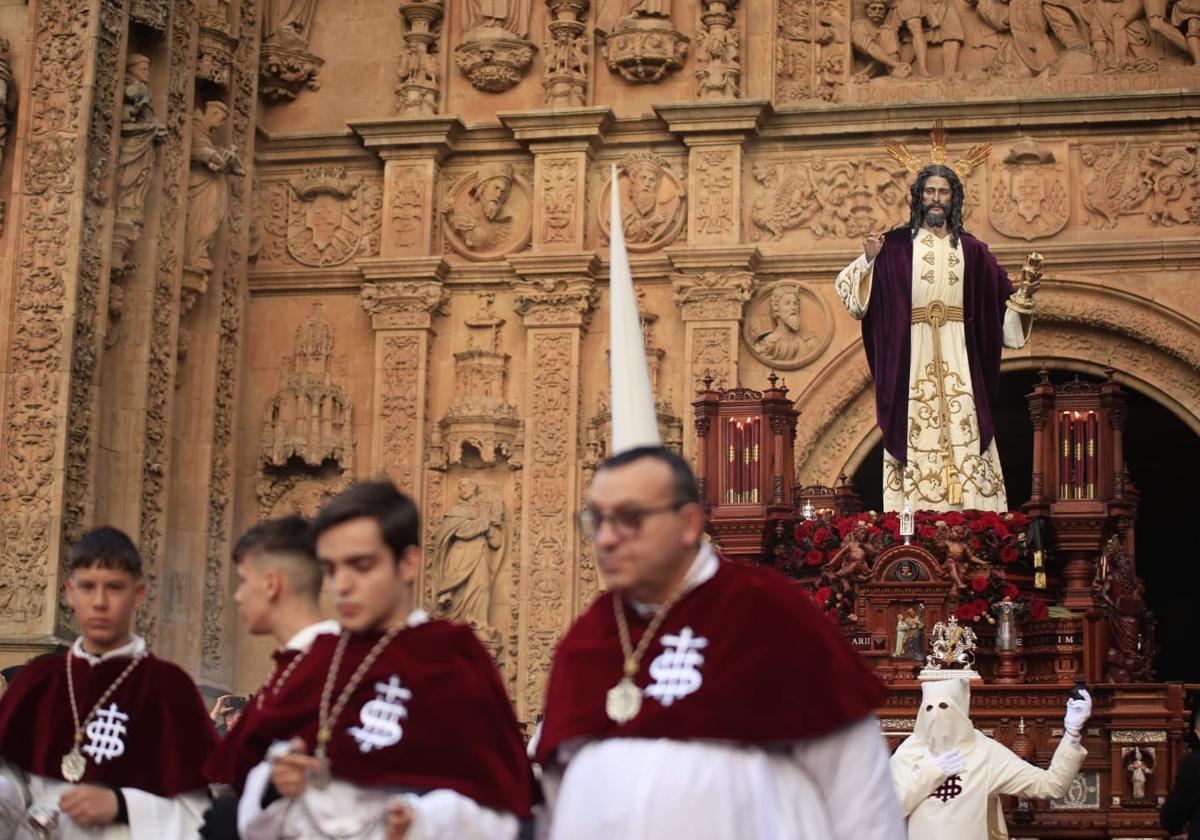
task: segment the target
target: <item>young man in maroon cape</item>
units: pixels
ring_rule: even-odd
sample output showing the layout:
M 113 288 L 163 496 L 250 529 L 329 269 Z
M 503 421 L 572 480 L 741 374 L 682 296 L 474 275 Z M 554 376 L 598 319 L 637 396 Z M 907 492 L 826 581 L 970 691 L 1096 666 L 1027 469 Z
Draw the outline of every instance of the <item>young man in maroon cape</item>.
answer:
M 236 542 L 232 554 L 239 581 L 234 597 L 242 623 L 253 636 L 272 636 L 279 647 L 273 652 L 274 667 L 205 767 L 205 776 L 213 783 L 232 785 L 238 763 L 255 764 L 264 754 L 249 754 L 244 739 L 248 718 L 272 701 L 291 676 L 320 634 L 340 634 L 340 625 L 331 619 L 322 620 L 319 603 L 323 574 L 313 551 L 309 522 L 296 514 L 260 522 L 246 531 Z M 222 795 L 205 816 L 204 837 L 236 839 L 236 795 Z
M 1040 274 L 1031 273 L 1018 293 L 985 244 L 963 230 L 964 187 L 959 177 L 987 154 L 979 146 L 952 167 L 932 163 L 918 170 L 912 187 L 910 223 L 885 234 L 868 233 L 862 254 L 839 274 L 835 288 L 851 316 L 862 321 L 863 342 L 875 386 L 877 421 L 884 435 L 884 510 L 975 510 L 1007 511 L 1006 490 L 995 442 L 991 404 L 997 399 L 1002 347 L 1022 348 L 1032 327 L 1033 295 Z M 944 159 L 944 132 L 934 129 L 934 145 Z M 910 168 L 920 165 L 909 155 Z
M 66 655 L 39 658 L 22 669 L 0 701 L 0 839 L 33 837 L 34 827 L 51 828 L 61 840 L 152 840 L 194 836 L 209 797 L 200 769 L 216 744 L 216 735 L 194 683 L 181 669 L 154 656 L 132 629 L 134 615 L 146 596 L 140 556 L 130 539 L 116 528 L 102 527 L 90 532 L 70 550 L 66 596 L 81 632 Z
M 709 840 L 901 840 L 903 827 L 889 774 L 887 750 L 873 711 L 885 696 L 882 684 L 797 585 L 766 567 L 722 561 L 703 538 L 705 523 L 695 478 L 682 458 L 658 446 L 630 448 L 604 462 L 595 475 L 580 526 L 594 539 L 597 561 L 608 588 L 569 630 L 555 654 L 536 752 L 547 798 L 548 836 L 554 840 L 660 840 L 667 837 Z
M 330 502 L 313 521 L 316 552 L 333 596 L 342 633 L 319 637 L 283 686 L 239 728 L 241 751 L 233 776 L 236 785 L 245 780 L 238 823 L 246 840 L 284 836 L 329 836 L 400 840 L 471 837 L 510 840 L 531 811 L 532 777 L 515 717 L 494 664 L 468 627 L 431 619 L 415 605 L 414 584 L 421 562 L 419 521 L 414 503 L 388 482 L 360 482 Z M 250 765 L 265 749 L 269 758 L 252 769 Z

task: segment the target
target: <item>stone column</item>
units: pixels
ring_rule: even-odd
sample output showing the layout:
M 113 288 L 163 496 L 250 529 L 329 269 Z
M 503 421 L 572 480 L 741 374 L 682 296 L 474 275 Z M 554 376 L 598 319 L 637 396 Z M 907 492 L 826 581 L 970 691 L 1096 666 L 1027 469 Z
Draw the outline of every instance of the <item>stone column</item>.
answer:
M 70 616 L 61 597 L 67 543 L 92 525 L 95 485 L 95 380 L 107 314 L 107 261 L 112 214 L 96 196 L 112 196 L 118 118 L 115 108 L 125 45 L 124 8 L 120 0 L 39 0 L 30 4 L 28 53 L 17 76 L 25 92 L 17 117 L 12 212 L 13 244 L 4 261 L 6 282 L 0 290 L 0 320 L 5 321 L 0 392 L 4 426 L 0 444 L 0 639 L 18 662 L 70 631 Z
M 532 247 L 533 251 L 584 252 L 587 168 L 596 147 L 613 123 L 611 109 L 598 107 L 565 111 L 503 113 L 498 115 L 517 140 L 526 144 L 534 156 L 534 181 Z
M 694 246 L 728 246 L 742 242 L 743 219 L 742 196 L 744 149 L 747 138 L 753 136 L 772 110 L 765 100 L 743 101 L 725 100 L 700 103 L 655 106 L 656 113 L 667 122 L 672 133 L 680 136 L 689 149 L 688 176 L 688 244 Z
M 731 388 L 737 386 L 739 336 L 744 305 L 751 297 L 755 284 L 754 270 L 760 257 L 756 248 L 732 248 L 714 252 L 695 252 L 691 249 L 667 250 L 677 269 L 686 269 L 671 277 L 676 303 L 680 306 L 685 328 L 684 373 L 684 403 L 689 403 L 696 392 L 703 389 L 705 377 L 710 377 L 714 388 Z M 684 454 L 690 458 L 695 448 L 694 436 L 684 437 Z
M 433 317 L 443 313 L 449 297 L 443 283 L 450 266 L 440 257 L 400 259 L 380 258 L 358 260 L 358 264 L 365 280 L 361 293 L 364 308 L 370 316 L 376 338 L 375 342 L 372 450 L 372 469 L 386 474 L 405 492 L 412 496 L 420 509 L 424 495 L 422 478 L 428 425 L 429 357 L 434 334 Z
M 595 299 L 594 278 L 600 263 L 592 253 L 567 256 L 508 258 L 520 277 L 516 289 L 516 308 L 526 326 L 525 464 L 521 503 L 523 513 L 519 601 L 525 606 L 519 617 L 516 704 L 518 719 L 531 722 L 541 710 L 554 646 L 574 616 L 576 530 L 573 506 L 578 496 L 576 458 L 580 443 L 580 347 Z

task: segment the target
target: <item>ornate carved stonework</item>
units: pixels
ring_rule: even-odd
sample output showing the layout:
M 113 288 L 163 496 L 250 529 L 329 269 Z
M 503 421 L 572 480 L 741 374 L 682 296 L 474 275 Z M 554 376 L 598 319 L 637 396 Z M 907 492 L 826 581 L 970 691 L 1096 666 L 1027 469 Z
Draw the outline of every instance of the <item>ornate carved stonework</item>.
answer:
M 653 83 L 682 68 L 687 57 L 689 40 L 673 24 L 670 18 L 670 0 L 625 0 L 626 14 L 618 19 L 612 32 L 603 38 L 601 48 L 610 71 L 621 76 L 628 81 L 638 83 Z
M 404 21 L 404 40 L 398 73 L 397 96 L 397 112 L 406 115 L 432 115 L 438 113 L 440 89 L 439 43 L 443 13 L 442 0 L 404 0 L 400 4 L 400 12 Z
M 696 71 L 697 83 L 697 96 L 702 99 L 726 99 L 739 97 L 741 73 L 739 47 L 740 34 L 737 27 L 736 12 L 738 0 L 704 0 L 701 15 L 702 28 L 697 36 L 697 57 L 699 66 Z
M 1149 224 L 1160 227 L 1200 223 L 1200 186 L 1197 182 L 1197 159 L 1200 143 L 1192 141 L 1168 147 L 1156 140 L 1145 144 L 1128 141 L 1109 143 L 1086 143 L 1078 146 L 1079 159 L 1084 170 L 1080 187 L 1081 200 L 1089 225 L 1095 229 L 1110 229 L 1128 221 L 1123 217 L 1140 216 Z
M 232 31 L 224 15 L 214 10 L 206 13 L 201 22 L 199 48 L 195 72 L 196 78 L 225 87 L 229 85 L 234 52 L 239 40 L 232 35 Z
M 1004 235 L 1029 241 L 1054 235 L 1066 225 L 1070 215 L 1070 185 L 1065 143 L 1050 146 L 1027 137 L 1011 146 L 1006 153 L 993 151 L 989 168 L 989 220 L 994 228 Z
M 550 277 L 531 280 L 519 287 L 517 291 L 515 309 L 523 318 L 526 326 L 564 324 L 586 326 L 590 317 L 595 294 L 590 277 Z
M 449 297 L 442 283 L 432 280 L 420 281 L 394 281 L 365 283 L 362 289 L 361 296 L 364 309 L 371 315 L 373 327 L 377 330 L 424 329 L 430 327 L 432 315 L 443 313 Z
M 422 174 L 421 168 L 416 166 L 397 166 L 392 173 L 391 199 L 388 211 L 393 243 L 397 248 L 407 249 L 420 247 L 427 210 L 424 199 L 424 188 L 420 181 Z
M 468 331 L 469 349 L 455 353 L 455 399 L 439 424 L 441 453 L 435 464 L 439 468 L 457 464 L 468 467 L 486 468 L 506 460 L 511 468 L 521 465 L 522 425 L 516 407 L 506 399 L 506 383 L 511 355 L 500 352 L 500 330 L 505 321 L 492 313 L 494 294 L 480 294 L 478 311 L 464 321 Z
M 779 281 L 762 286 L 747 307 L 743 327 L 743 338 L 752 355 L 765 366 L 775 369 L 790 370 L 801 368 L 812 362 L 828 348 L 833 335 L 833 319 L 825 300 L 807 286 L 793 281 Z
M 494 610 L 496 584 L 503 567 L 507 546 L 504 504 L 501 500 L 484 494 L 474 478 L 461 478 L 457 484 L 457 499 L 443 517 L 433 539 L 434 616 L 471 626 L 494 658 L 499 654 L 501 639 Z
M 818 158 L 762 159 L 753 162 L 752 174 L 759 187 L 750 211 L 754 240 L 776 241 L 794 238 L 813 239 L 859 239 L 872 230 L 886 230 L 908 221 L 910 206 L 910 178 L 904 169 L 885 157 L 858 156 L 847 159 Z M 964 219 L 969 220 L 981 201 L 982 185 L 968 181 L 965 185 Z
M 472 260 L 486 260 L 502 257 L 527 246 L 531 235 L 532 215 L 532 188 L 526 179 L 515 171 L 512 164 L 484 164 L 457 181 L 449 191 L 444 209 L 446 239 L 454 251 Z
M 748 272 L 714 272 L 695 274 L 675 274 L 671 277 L 675 302 L 682 308 L 684 321 L 721 320 L 741 321 L 743 306 L 750 298 L 754 283 L 754 276 Z
M 350 472 L 320 477 L 315 477 L 305 471 L 284 475 L 274 480 L 259 479 L 256 486 L 259 519 L 275 518 L 291 514 L 298 514 L 307 518 L 311 518 L 330 500 L 349 486 L 352 480 Z
M 304 89 L 316 90 L 320 88 L 319 72 L 324 63 L 322 59 L 310 53 L 308 48 L 318 0 L 268 0 L 264 8 L 262 24 L 262 42 L 259 59 L 259 92 L 269 101 L 291 101 Z
M 236 145 L 220 146 L 215 135 L 229 118 L 229 107 L 219 100 L 210 100 L 192 116 L 191 167 L 188 183 L 188 210 L 185 234 L 184 293 L 184 313 L 191 309 L 200 295 L 207 291 L 208 279 L 214 267 L 211 251 L 213 242 L 226 218 L 230 204 L 230 186 L 226 176 L 241 176 L 245 174 Z
M 455 61 L 476 89 L 489 92 L 501 92 L 515 86 L 520 80 L 538 48 L 527 39 L 532 0 L 464 0 L 463 40 L 455 49 Z
M 551 106 L 582 106 L 586 104 L 588 76 L 589 71 L 587 41 L 585 34 L 589 0 L 546 0 L 551 18 L 549 22 L 550 38 L 545 44 L 545 66 L 543 84 L 545 91 L 544 104 Z
M 736 236 L 734 221 L 737 212 L 736 203 L 741 192 L 735 188 L 738 150 L 734 149 L 704 150 L 696 151 L 691 162 L 696 177 L 695 214 L 695 235 L 721 242 Z
M 170 4 L 167 0 L 131 0 L 129 15 L 131 20 L 141 25 L 159 32 L 165 32 L 167 23 L 168 11 Z
M 686 187 L 665 158 L 651 154 L 636 154 L 624 157 L 618 170 L 616 188 L 620 190 L 620 197 L 625 241 L 629 252 L 641 252 L 658 249 L 675 241 L 683 230 L 686 219 Z M 610 175 L 606 180 L 596 211 L 598 223 L 604 236 L 608 238 L 611 196 L 614 186 Z
M 260 442 L 260 460 L 263 467 L 281 469 L 295 458 L 304 466 L 316 468 L 331 460 L 344 470 L 351 466 L 354 443 L 352 402 L 339 383 L 348 379 L 345 369 L 334 361 L 334 331 L 323 320 L 321 306 L 317 304 L 307 319 L 297 328 L 292 353 L 281 361 L 281 384 L 266 405 Z
M 844 97 L 845 89 L 844 79 L 848 58 L 846 51 L 848 36 L 846 19 L 841 4 L 833 0 L 779 0 L 776 19 L 775 104 L 784 105 L 815 99 L 828 102 L 839 101 Z
M 15 106 L 15 92 L 12 88 L 11 49 L 8 39 L 0 38 L 0 163 L 3 162 L 5 145 L 9 130 L 9 125 Z M 0 198 L 0 230 L 4 227 L 5 202 Z
M 731 388 L 737 385 L 738 379 L 731 339 L 731 330 L 724 327 L 695 328 L 692 334 L 692 351 L 691 355 L 692 385 L 694 391 L 704 390 L 708 381 L 715 388 Z
M 382 367 L 380 374 L 380 415 L 387 418 L 386 427 L 382 430 L 380 466 L 401 488 L 412 489 L 418 473 L 413 442 L 417 436 L 417 412 L 420 406 L 412 398 L 419 390 L 423 336 L 412 332 L 383 336 Z
M 364 223 L 360 179 L 348 175 L 344 167 L 324 166 L 305 169 L 301 177 L 292 180 L 289 195 L 287 226 L 287 251 L 298 263 L 313 267 L 325 267 L 339 265 L 351 259 L 359 249 Z
M 576 208 L 578 196 L 579 166 L 575 158 L 570 156 L 558 157 L 549 156 L 542 161 L 543 170 L 542 189 L 542 229 L 541 241 L 543 245 L 558 243 L 574 243 L 578 237 Z

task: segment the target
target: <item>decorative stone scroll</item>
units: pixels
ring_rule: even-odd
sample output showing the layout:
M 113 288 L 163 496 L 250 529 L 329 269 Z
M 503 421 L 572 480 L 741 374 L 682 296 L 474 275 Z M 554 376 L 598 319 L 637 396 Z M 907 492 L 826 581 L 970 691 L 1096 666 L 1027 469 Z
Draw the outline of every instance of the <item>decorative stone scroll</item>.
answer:
M 1110 229 L 1131 222 L 1126 217 L 1138 217 L 1157 228 L 1200 223 L 1200 168 L 1197 164 L 1200 153 L 1200 144 L 1195 141 L 1169 145 L 1157 140 L 1144 143 L 1127 141 L 1082 144 L 1078 151 L 1082 170 L 1081 199 L 1088 225 L 1097 230 Z

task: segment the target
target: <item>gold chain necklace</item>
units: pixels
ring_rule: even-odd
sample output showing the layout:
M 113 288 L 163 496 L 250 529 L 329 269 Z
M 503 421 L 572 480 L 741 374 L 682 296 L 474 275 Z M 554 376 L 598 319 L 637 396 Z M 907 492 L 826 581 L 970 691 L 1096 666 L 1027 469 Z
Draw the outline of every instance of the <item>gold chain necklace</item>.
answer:
M 63 756 L 60 765 L 61 774 L 65 780 L 73 784 L 81 780 L 86 770 L 87 761 L 81 751 L 84 730 L 92 721 L 100 709 L 146 656 L 145 652 L 135 655 L 129 663 L 97 701 L 84 720 L 80 722 L 76 700 L 72 666 L 73 650 L 69 650 L 66 655 L 67 684 L 74 727 L 73 745 L 70 751 Z
M 317 742 L 315 754 L 319 762 L 314 783 L 319 790 L 327 787 L 331 778 L 327 747 L 332 738 L 332 728 L 342 713 L 351 696 L 360 684 L 366 673 L 381 653 L 408 624 L 404 622 L 387 631 L 375 644 L 353 673 L 332 709 L 330 705 L 333 689 L 350 636 L 350 632 L 343 632 L 338 641 L 322 692 L 319 709 Z
M 685 587 L 681 584 L 663 603 L 651 620 L 635 649 L 631 644 L 623 600 L 619 593 L 614 590 L 612 599 L 624 661 L 622 679 L 607 692 L 605 708 L 609 718 L 621 726 L 637 716 L 642 705 L 642 692 L 633 681 L 639 671 L 641 660 L 669 611 L 683 594 Z

